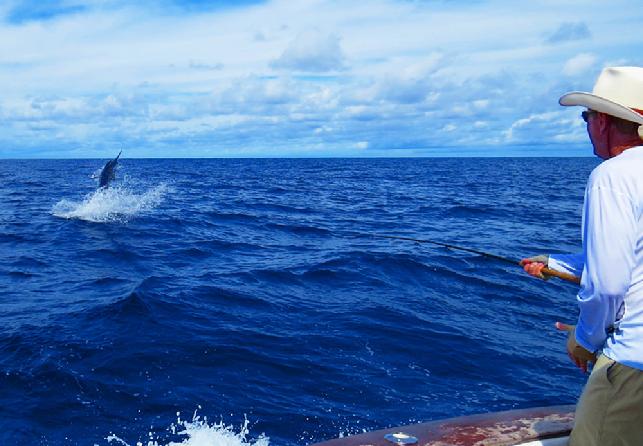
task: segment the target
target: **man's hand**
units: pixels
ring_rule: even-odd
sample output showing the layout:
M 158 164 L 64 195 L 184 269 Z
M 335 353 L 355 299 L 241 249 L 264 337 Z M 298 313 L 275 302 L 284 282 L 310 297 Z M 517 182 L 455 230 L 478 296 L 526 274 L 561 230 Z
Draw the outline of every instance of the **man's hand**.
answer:
M 574 364 L 586 373 L 588 369 L 588 363 L 595 363 L 597 358 L 595 354 L 587 350 L 576 341 L 575 334 L 575 325 L 570 325 L 560 322 L 556 322 L 556 328 L 561 331 L 567 331 L 568 333 L 567 345 L 566 346 L 568 355 Z
M 548 266 L 549 256 L 547 255 L 537 255 L 537 256 L 526 258 L 521 260 L 520 264 L 529 275 L 540 278 L 540 279 L 547 280 L 549 277 L 542 274 L 542 269 Z

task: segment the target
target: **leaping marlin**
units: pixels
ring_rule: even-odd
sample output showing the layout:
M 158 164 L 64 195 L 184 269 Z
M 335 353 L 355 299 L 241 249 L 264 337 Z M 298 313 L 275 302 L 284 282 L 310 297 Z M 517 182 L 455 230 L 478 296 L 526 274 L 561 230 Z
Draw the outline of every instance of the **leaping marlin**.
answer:
M 105 188 L 109 187 L 109 182 L 115 179 L 115 171 L 118 160 L 122 152 L 122 149 L 115 159 L 108 161 L 105 165 L 101 172 L 99 182 L 99 188 Z

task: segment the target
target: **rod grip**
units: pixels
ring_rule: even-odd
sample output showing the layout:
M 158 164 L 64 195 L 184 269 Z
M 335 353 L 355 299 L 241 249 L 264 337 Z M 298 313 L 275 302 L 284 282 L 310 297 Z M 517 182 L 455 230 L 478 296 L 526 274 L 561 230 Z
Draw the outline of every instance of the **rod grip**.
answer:
M 555 277 L 577 284 L 580 284 L 581 278 L 572 274 L 561 272 L 551 269 L 547 267 L 544 267 L 541 272 L 543 275 Z

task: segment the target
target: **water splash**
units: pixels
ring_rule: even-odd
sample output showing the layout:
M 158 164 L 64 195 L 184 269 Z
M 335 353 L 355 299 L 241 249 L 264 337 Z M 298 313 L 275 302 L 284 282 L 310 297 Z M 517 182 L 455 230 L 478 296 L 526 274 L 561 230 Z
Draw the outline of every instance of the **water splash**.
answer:
M 147 434 L 150 438 L 145 446 L 269 446 L 269 438 L 262 434 L 255 440 L 248 439 L 249 431 L 249 421 L 246 419 L 237 433 L 232 426 L 227 426 L 222 422 L 209 424 L 206 416 L 203 418 L 197 416 L 195 411 L 192 421 L 185 421 L 180 419 L 180 414 L 177 412 L 177 423 L 171 425 L 170 431 L 174 434 L 187 437 L 180 442 L 173 441 L 163 444 L 154 439 L 152 433 Z M 106 439 L 110 444 L 113 443 L 118 446 L 130 446 L 127 442 L 114 435 L 110 435 Z M 144 443 L 138 441 L 135 446 L 144 446 Z
M 154 208 L 162 202 L 164 195 L 170 190 L 164 183 L 140 194 L 136 193 L 126 186 L 120 186 L 99 189 L 89 194 L 80 202 L 64 199 L 55 204 L 52 209 L 52 214 L 57 217 L 69 219 L 78 219 L 93 222 L 125 222 L 136 215 Z

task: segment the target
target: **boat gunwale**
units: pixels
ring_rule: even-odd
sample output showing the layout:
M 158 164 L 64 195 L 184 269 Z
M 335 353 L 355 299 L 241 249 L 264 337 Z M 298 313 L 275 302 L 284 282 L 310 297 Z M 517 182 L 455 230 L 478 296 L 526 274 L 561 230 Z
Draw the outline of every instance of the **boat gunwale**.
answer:
M 558 405 L 560 406 L 539 407 L 470 415 L 378 430 L 366 433 L 316 443 L 309 446 L 395 446 L 396 444 L 385 439 L 383 435 L 400 432 L 416 437 L 418 446 L 517 446 L 532 442 L 568 436 L 573 426 L 575 405 Z

